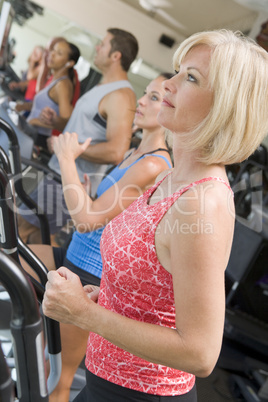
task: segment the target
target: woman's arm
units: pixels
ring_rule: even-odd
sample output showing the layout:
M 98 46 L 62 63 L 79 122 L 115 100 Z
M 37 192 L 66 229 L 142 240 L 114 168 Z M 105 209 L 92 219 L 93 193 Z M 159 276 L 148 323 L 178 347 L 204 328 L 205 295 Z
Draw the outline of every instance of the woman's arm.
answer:
M 50 125 L 44 123 L 38 118 L 32 118 L 32 119 L 28 121 L 28 123 L 34 126 L 47 128 L 50 129 L 54 128 Z
M 29 60 L 29 66 L 27 72 L 27 80 L 30 80 L 37 79 L 41 69 L 42 54 L 38 52 L 33 52 L 30 57 Z
M 72 103 L 73 93 L 73 84 L 69 79 L 65 79 L 58 82 L 52 89 L 50 95 L 55 102 L 59 104 L 59 116 L 58 114 L 53 123 L 53 128 L 62 131 L 65 127 L 72 113 L 73 109 Z
M 40 70 L 37 77 L 36 92 L 37 93 L 44 88 L 49 76 L 49 69 L 47 65 L 48 50 L 44 50 L 40 64 Z
M 89 146 L 89 139 L 83 144 L 78 144 L 77 133 L 66 133 L 53 139 L 53 145 L 54 151 L 58 158 L 61 170 L 62 183 L 66 204 L 78 230 L 85 231 L 89 231 L 106 224 L 126 208 L 145 191 L 146 187 L 151 186 L 160 172 L 165 169 L 166 165 L 162 159 L 148 156 L 131 167 L 119 181 L 113 185 L 94 201 L 89 197 L 80 181 L 75 164 L 75 159 Z
M 22 102 L 18 101 L 16 104 L 15 109 L 17 112 L 26 111 L 31 111 L 33 103 L 31 102 Z
M 232 242 L 234 226 L 234 214 L 232 194 L 229 189 L 221 183 L 213 181 L 197 187 L 185 193 L 172 208 L 172 216 L 167 215 L 161 227 L 160 237 L 156 239 L 156 248 L 158 252 L 158 257 L 163 266 L 172 274 L 174 291 L 176 314 L 176 328 L 183 346 L 187 365 L 201 371 L 206 370 L 211 371 L 216 363 L 221 349 L 225 312 L 225 270 L 228 263 Z
M 17 82 L 13 81 L 8 84 L 8 86 L 10 90 L 14 90 L 18 89 L 23 92 L 24 91 L 27 89 L 28 84 L 28 80 L 24 80 L 26 81 L 21 81 Z
M 176 313 L 176 329 L 169 328 L 137 321 L 122 316 L 93 303 L 85 294 L 76 276 L 65 268 L 61 268 L 58 272 L 50 272 L 48 276 L 48 283 L 43 304 L 44 312 L 48 316 L 66 323 L 72 323 L 86 330 L 94 332 L 121 348 L 148 361 L 192 373 L 200 377 L 209 375 L 213 369 L 218 358 L 222 340 L 225 304 L 224 293 L 224 272 L 228 259 L 231 246 L 233 226 L 233 216 L 229 213 L 226 202 L 228 198 L 227 189 L 225 195 L 220 191 L 220 197 L 207 200 L 206 210 L 210 211 L 204 215 L 200 210 L 199 200 L 191 202 L 190 208 L 184 212 L 199 211 L 194 214 L 181 214 L 178 210 L 185 207 L 184 203 L 173 205 L 171 214 L 162 220 L 160 230 L 156 244 L 158 254 L 171 272 L 173 279 Z M 195 229 L 201 218 L 208 231 L 207 233 Z M 179 217 L 183 226 L 178 225 L 179 230 L 174 230 L 174 225 Z M 167 230 L 168 225 L 166 219 L 168 219 L 172 230 Z M 213 233 L 207 229 L 212 224 Z

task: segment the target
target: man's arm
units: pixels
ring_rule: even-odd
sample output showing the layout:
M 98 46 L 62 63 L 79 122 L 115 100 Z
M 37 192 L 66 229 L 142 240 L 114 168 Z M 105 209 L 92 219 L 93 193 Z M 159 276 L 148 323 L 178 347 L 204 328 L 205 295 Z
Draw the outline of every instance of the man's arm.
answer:
M 100 114 L 107 120 L 107 129 L 106 134 L 107 142 L 97 143 L 99 144 L 90 145 L 84 153 L 80 157 L 95 163 L 106 164 L 117 164 L 121 162 L 125 153 L 129 149 L 132 133 L 132 125 L 136 108 L 136 98 L 134 92 L 128 88 L 122 88 L 124 89 L 117 90 L 105 96 L 101 103 L 99 108 Z

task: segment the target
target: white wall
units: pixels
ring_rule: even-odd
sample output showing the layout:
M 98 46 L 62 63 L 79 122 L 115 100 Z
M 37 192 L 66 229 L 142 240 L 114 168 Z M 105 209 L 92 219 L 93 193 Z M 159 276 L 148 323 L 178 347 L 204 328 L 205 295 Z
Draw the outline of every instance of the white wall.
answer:
M 27 63 L 27 59 L 31 52 L 33 48 L 37 45 L 41 45 L 45 46 L 48 38 L 44 36 L 43 33 L 34 32 L 30 29 L 24 26 L 22 27 L 17 24 L 13 22 L 12 27 L 10 34 L 10 38 L 14 38 L 16 40 L 15 51 L 16 56 L 12 63 L 12 67 L 19 76 L 22 70 L 27 70 L 28 66 Z
M 257 35 L 259 34 L 261 25 L 266 21 L 268 20 L 268 12 L 262 12 L 264 11 L 260 12 L 254 24 L 250 33 L 249 36 L 255 40 Z M 263 142 L 263 143 L 267 148 L 268 150 L 268 135 L 267 135 Z
M 260 12 L 249 34 L 249 36 L 255 40 L 260 31 L 260 28 L 263 23 L 268 20 L 268 10 L 267 12 L 261 11 L 263 12 Z
M 172 71 L 172 58 L 176 44 L 170 49 L 158 42 L 160 36 L 163 33 L 172 37 L 179 43 L 183 38 L 173 31 L 127 5 L 117 0 L 37 0 L 35 2 L 44 7 L 44 16 L 36 14 L 25 23 L 22 27 L 13 22 L 10 37 L 16 39 L 16 48 L 15 46 L 16 57 L 13 62 L 12 67 L 19 76 L 21 71 L 27 69 L 27 60 L 28 56 L 35 45 L 41 45 L 45 46 L 50 38 L 54 36 L 63 36 L 70 41 L 76 43 L 85 59 L 91 62 L 95 49 L 96 38 L 102 38 L 105 34 L 108 27 L 118 27 L 132 32 L 138 39 L 140 48 L 138 56 L 151 66 L 159 71 Z M 141 76 L 129 73 L 129 78 L 136 91 L 138 98 L 142 95 L 145 87 L 152 77 Z
M 140 46 L 139 57 L 141 57 L 146 61 L 162 70 L 170 70 L 172 57 L 174 50 L 158 43 L 158 41 L 162 33 L 172 37 L 179 43 L 184 39 L 177 33 L 161 24 L 156 22 L 152 19 L 118 0 L 40 0 L 34 1 L 42 6 L 52 10 L 84 27 L 86 30 L 102 37 L 104 36 L 107 28 L 112 27 L 118 27 L 132 32 L 138 39 Z
M 13 23 L 10 35 L 10 38 L 14 38 L 16 42 L 15 50 L 16 56 L 11 65 L 15 72 L 21 77 L 21 71 L 27 69 L 27 59 L 32 49 L 37 45 L 41 45 L 45 46 L 51 37 L 60 35 L 65 37 L 69 41 L 76 43 L 80 50 L 82 55 L 87 61 L 92 62 L 95 51 L 95 45 L 98 39 L 97 37 L 90 35 L 82 29 L 82 30 L 64 17 L 61 17 L 56 13 L 46 9 L 43 16 L 36 14 L 21 27 L 17 23 Z M 150 78 L 143 75 L 144 71 L 139 72 L 141 74 L 128 73 L 129 79 L 135 90 L 138 99 L 142 95 L 149 81 L 157 75 L 158 73 L 152 69 Z M 147 67 L 143 65 L 142 70 Z M 147 69 L 151 70 L 149 65 Z

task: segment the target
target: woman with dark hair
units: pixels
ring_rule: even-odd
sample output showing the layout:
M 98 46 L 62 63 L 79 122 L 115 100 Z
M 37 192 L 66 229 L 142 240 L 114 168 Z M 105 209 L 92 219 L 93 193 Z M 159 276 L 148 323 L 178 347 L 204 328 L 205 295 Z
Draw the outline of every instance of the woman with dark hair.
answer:
M 64 40 L 60 40 L 54 45 L 53 49 L 49 52 L 47 64 L 52 73 L 53 77 L 50 83 L 35 96 L 31 112 L 27 119 L 28 123 L 36 127 L 37 129 L 37 138 L 35 144 L 47 150 L 47 138 L 50 137 L 52 129 L 56 128 L 60 129 L 57 127 L 47 125 L 42 118 L 42 112 L 45 107 L 49 107 L 53 109 L 61 119 L 64 128 L 72 112 L 73 108 L 72 102 L 74 93 L 74 66 L 77 62 L 80 56 L 80 51 L 75 45 Z

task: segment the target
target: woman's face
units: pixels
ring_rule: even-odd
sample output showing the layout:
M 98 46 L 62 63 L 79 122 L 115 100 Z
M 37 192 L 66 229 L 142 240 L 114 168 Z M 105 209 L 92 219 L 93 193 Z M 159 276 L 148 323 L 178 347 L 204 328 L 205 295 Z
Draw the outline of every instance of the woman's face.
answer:
M 143 129 L 153 129 L 159 127 L 159 123 L 157 119 L 157 116 L 160 110 L 161 105 L 165 91 L 163 85 L 162 85 L 165 78 L 160 76 L 152 81 L 147 87 L 144 94 L 138 101 L 138 106 L 135 113 L 134 124 Z
M 197 126 L 207 115 L 211 108 L 213 100 L 213 93 L 209 87 L 209 76 L 210 54 L 211 50 L 206 45 L 199 45 L 189 51 L 183 60 L 176 75 L 169 80 L 165 81 L 164 86 L 166 93 L 164 97 L 158 117 L 159 123 L 173 132 L 182 133 L 189 132 Z
M 36 46 L 33 51 L 30 57 L 30 61 L 31 60 L 35 62 L 37 62 L 41 60 L 43 52 L 43 50 L 40 46 Z
M 63 68 L 68 63 L 70 55 L 70 48 L 67 42 L 62 41 L 56 43 L 51 51 L 49 52 L 48 59 L 47 63 L 49 68 L 56 70 Z

